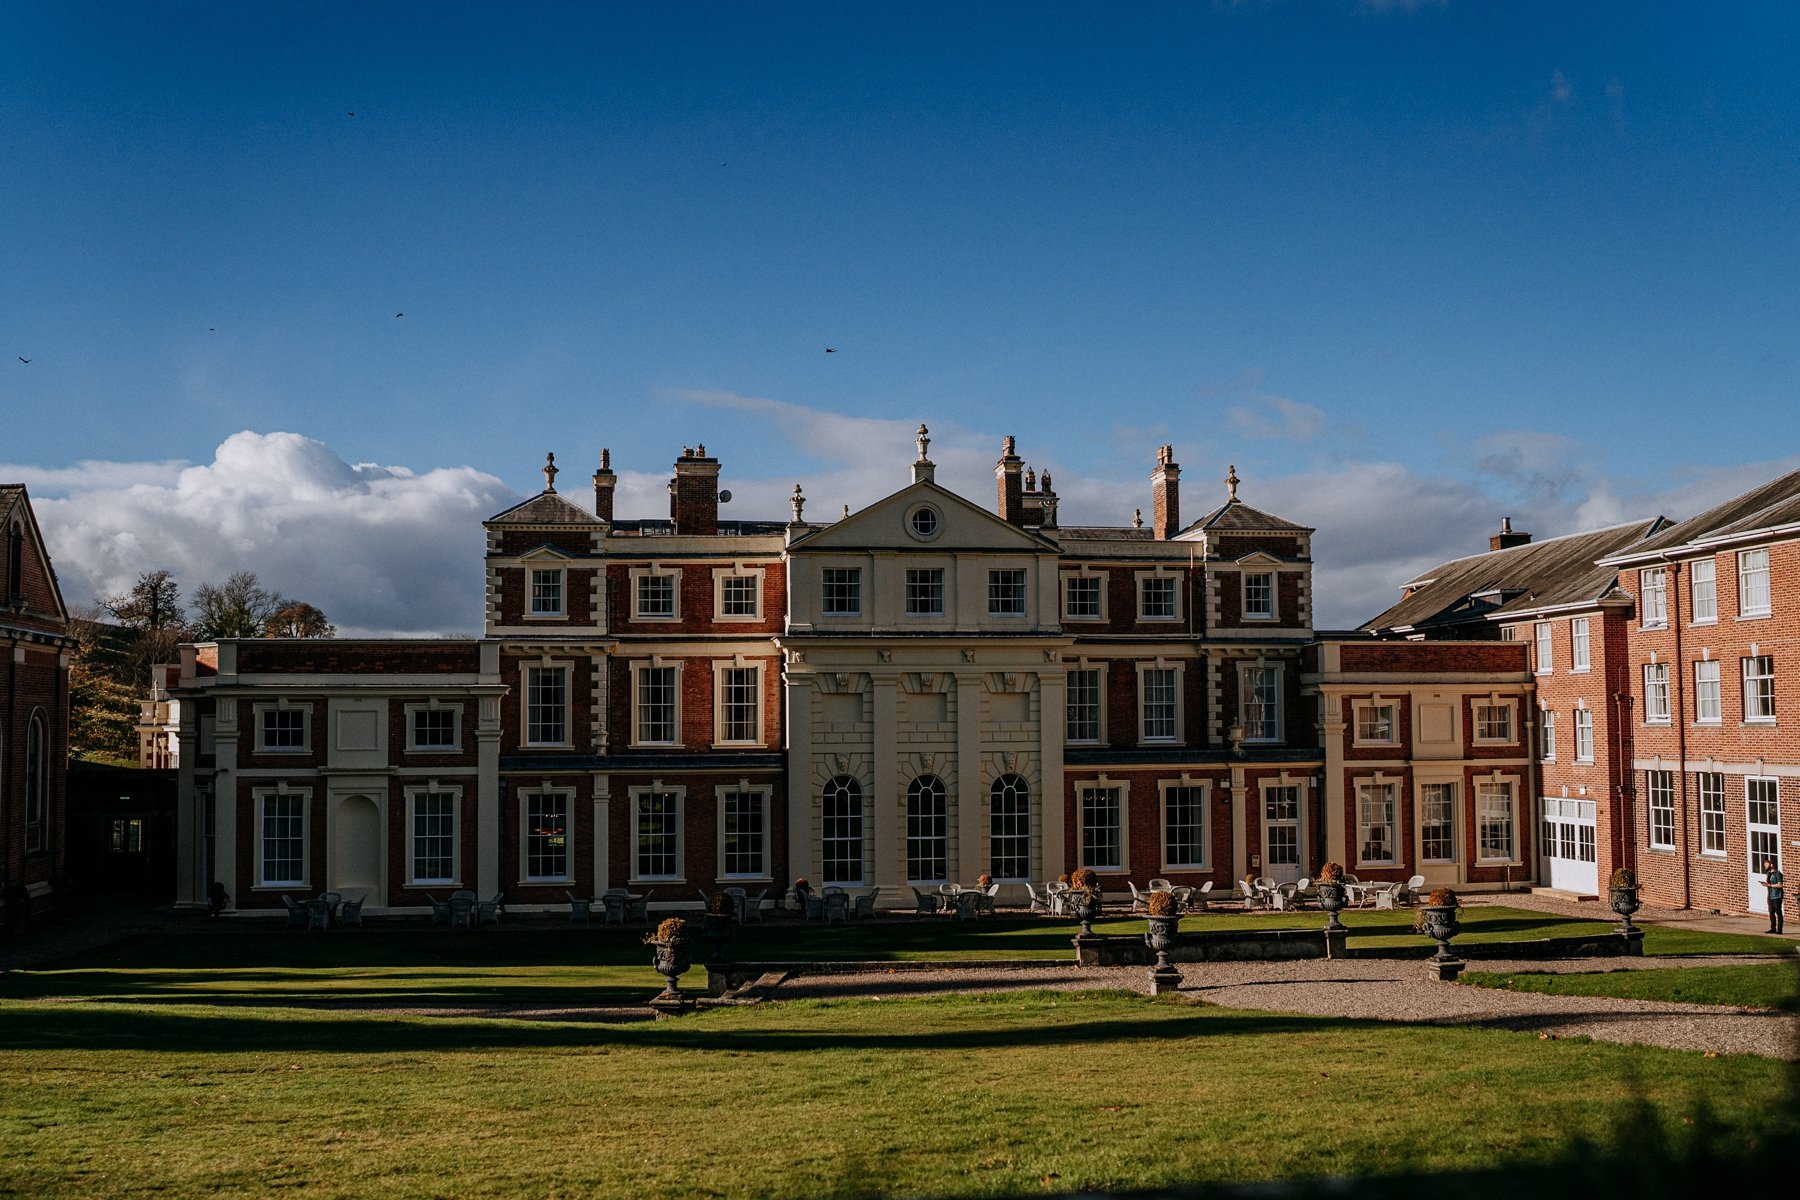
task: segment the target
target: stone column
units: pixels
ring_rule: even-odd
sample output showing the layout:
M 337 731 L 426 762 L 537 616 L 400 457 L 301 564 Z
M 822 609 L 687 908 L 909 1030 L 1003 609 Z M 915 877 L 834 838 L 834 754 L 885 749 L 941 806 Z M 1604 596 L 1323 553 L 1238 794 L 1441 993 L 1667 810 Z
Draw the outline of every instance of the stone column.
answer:
M 957 881 L 971 886 L 979 875 L 987 870 L 988 837 L 982 823 L 981 710 L 983 683 L 980 675 L 971 668 L 957 673 L 957 712 L 956 823 L 958 834 L 958 853 L 956 862 L 951 865 Z
M 898 676 L 890 673 L 871 676 L 873 726 L 872 735 L 872 796 L 868 797 L 865 818 L 865 862 L 872 861 L 873 871 L 864 882 L 878 885 L 896 895 L 905 894 L 904 840 L 893 835 L 895 807 L 903 802 L 899 784 L 898 703 Z
M 775 880 L 779 897 L 796 877 L 807 877 L 817 884 L 818 872 L 814 857 L 814 837 L 812 817 L 812 803 L 814 788 L 812 764 L 814 756 L 812 723 L 814 684 L 811 675 L 793 673 L 790 668 L 786 687 L 788 747 L 788 853 L 787 878 Z

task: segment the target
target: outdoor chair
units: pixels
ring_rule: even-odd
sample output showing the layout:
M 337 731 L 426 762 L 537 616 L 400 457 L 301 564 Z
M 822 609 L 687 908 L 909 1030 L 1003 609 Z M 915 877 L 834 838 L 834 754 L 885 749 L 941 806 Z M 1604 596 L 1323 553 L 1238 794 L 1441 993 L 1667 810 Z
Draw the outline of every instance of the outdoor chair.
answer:
M 1141 911 L 1147 909 L 1147 895 L 1139 891 L 1135 884 L 1128 880 L 1127 884 L 1133 898 L 1133 911 Z
M 609 888 L 599 897 L 603 912 L 603 924 L 625 924 L 627 917 L 627 891 L 622 888 Z
M 307 928 L 308 914 L 306 907 L 294 901 L 291 896 L 284 893 L 281 898 L 283 902 L 287 917 L 286 928 Z
M 1196 889 L 1190 886 L 1175 886 L 1170 888 L 1170 893 L 1173 898 L 1176 912 L 1182 912 L 1187 908 Z
M 803 918 L 808 921 L 817 920 L 823 920 L 825 916 L 825 903 L 824 898 L 819 892 L 808 892 L 798 896 L 802 906 Z
M 1154 878 L 1149 881 L 1147 891 L 1151 892 L 1172 890 L 1172 884 L 1166 878 Z
M 648 908 L 652 889 L 647 889 L 642 895 L 634 897 L 628 893 L 624 896 L 625 908 L 625 916 L 628 921 L 639 922 L 648 922 L 649 918 Z
M 957 893 L 953 900 L 957 919 L 962 920 L 973 920 L 978 918 L 980 914 L 981 893 L 974 890 L 965 890 Z
M 477 924 L 499 924 L 500 918 L 504 913 L 503 892 L 497 892 L 491 900 L 477 902 Z
M 449 901 L 449 928 L 454 929 L 460 927 L 466 929 L 473 929 L 476 903 L 472 895 L 460 891 L 452 895 Z
M 1395 907 L 1395 900 L 1400 884 L 1386 884 L 1374 889 L 1374 908 L 1378 910 L 1384 909 L 1392 911 Z
M 993 883 L 984 889 L 977 889 L 977 909 L 979 913 L 992 916 L 996 914 L 996 902 L 1000 886 L 998 883 Z
M 733 918 L 740 923 L 745 921 L 746 892 L 742 887 L 733 886 L 722 889 L 728 900 Z
M 1238 888 L 1241 894 L 1243 906 L 1246 911 L 1266 907 L 1263 897 L 1251 880 L 1239 881 Z
M 910 887 L 915 897 L 916 915 L 923 915 L 934 914 L 940 911 L 940 896 L 935 893 L 925 892 L 916 887 Z
M 768 889 L 763 887 L 755 896 L 745 896 L 743 920 L 760 922 L 763 918 L 763 905 Z
M 1029 911 L 1033 913 L 1043 912 L 1047 913 L 1051 911 L 1051 902 L 1047 896 L 1039 893 L 1031 883 L 1027 882 L 1024 885 L 1028 893 Z
M 565 894 L 569 901 L 571 909 L 570 916 L 570 923 L 583 922 L 591 922 L 591 916 L 592 900 L 575 897 L 572 892 L 565 890 Z
M 835 921 L 847 922 L 849 918 L 850 898 L 846 892 L 841 889 L 832 888 L 825 891 L 822 897 L 822 918 L 828 923 Z
M 852 915 L 858 918 L 874 918 L 876 914 L 875 903 L 880 890 L 879 886 L 874 886 L 864 893 L 858 895 L 853 898 Z
M 337 915 L 337 924 L 344 929 L 352 926 L 363 928 L 362 908 L 366 898 L 366 893 L 354 899 L 343 902 Z
M 1187 906 L 1202 912 L 1208 911 L 1210 896 L 1214 886 L 1214 881 L 1208 879 L 1198 889 L 1191 889 L 1186 901 Z
M 1424 875 L 1416 874 L 1408 878 L 1403 887 L 1402 894 L 1399 898 L 1402 902 L 1410 905 L 1418 903 L 1419 893 L 1424 890 L 1426 881 Z
M 306 904 L 307 920 L 307 929 L 328 930 L 331 926 L 331 904 L 322 897 L 309 900 Z
M 448 925 L 450 914 L 450 908 L 448 900 L 440 900 L 427 893 L 426 898 L 430 906 L 430 925 L 434 927 L 440 924 Z

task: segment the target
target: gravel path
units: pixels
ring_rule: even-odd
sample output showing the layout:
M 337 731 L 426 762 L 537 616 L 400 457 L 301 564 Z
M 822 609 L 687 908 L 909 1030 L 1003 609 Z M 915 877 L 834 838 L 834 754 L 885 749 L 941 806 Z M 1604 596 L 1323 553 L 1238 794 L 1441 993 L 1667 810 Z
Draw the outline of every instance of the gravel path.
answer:
M 1225 1007 L 1375 1020 L 1473 1025 L 1717 1053 L 1746 1053 L 1800 1061 L 1795 1015 L 1779 1012 L 1600 997 L 1552 996 L 1445 983 L 1428 978 L 1423 963 L 1379 960 L 1317 960 L 1282 963 L 1181 964 L 1181 994 Z M 1114 988 L 1144 992 L 1149 987 L 1145 968 L 1065 968 L 951 970 L 904 973 L 879 972 L 793 977 L 774 990 L 771 999 L 854 998 L 945 992 Z M 1482 971 L 1604 970 L 1625 964 L 1623 959 L 1482 963 Z M 1719 965 L 1758 960 L 1713 958 L 1682 961 L 1681 966 Z M 1625 969 L 1679 968 L 1674 962 L 1633 960 Z

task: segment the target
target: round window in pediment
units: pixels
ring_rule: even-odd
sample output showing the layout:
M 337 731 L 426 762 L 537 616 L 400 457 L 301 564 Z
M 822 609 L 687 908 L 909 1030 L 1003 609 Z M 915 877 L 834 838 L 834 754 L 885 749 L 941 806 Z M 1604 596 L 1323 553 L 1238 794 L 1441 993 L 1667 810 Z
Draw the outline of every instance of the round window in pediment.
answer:
M 908 528 L 912 535 L 921 540 L 929 540 L 936 537 L 941 532 L 942 520 L 940 513 L 931 505 L 920 505 L 909 512 L 906 519 Z

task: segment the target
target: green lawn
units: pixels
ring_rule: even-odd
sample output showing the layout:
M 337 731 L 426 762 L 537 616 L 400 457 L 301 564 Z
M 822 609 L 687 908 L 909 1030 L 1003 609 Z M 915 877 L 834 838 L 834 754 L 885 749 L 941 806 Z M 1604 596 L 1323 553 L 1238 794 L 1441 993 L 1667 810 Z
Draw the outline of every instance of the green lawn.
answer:
M 216 1005 L 166 990 L 152 999 L 0 1003 L 0 1194 L 97 1197 L 202 1193 L 415 1196 L 660 1196 L 1011 1195 L 1092 1187 L 1151 1188 L 1187 1181 L 1473 1169 L 1553 1159 L 1578 1135 L 1604 1140 L 1644 1103 L 1652 1124 L 1679 1132 L 1688 1113 L 1709 1109 L 1736 1149 L 1773 1132 L 1767 1110 L 1783 1090 L 1784 1065 L 1753 1057 L 1699 1055 L 1474 1029 L 1413 1027 L 1232 1011 L 1110 993 L 813 1002 L 711 1011 L 677 1021 L 624 1025 L 448 1018 Z M 283 968 L 239 965 L 237 987 L 272 998 L 290 982 Z M 403 991 L 409 969 L 395 967 L 386 986 Z
M 1710 967 L 1571 973 L 1465 973 L 1462 981 L 1480 986 L 1559 995 L 1602 996 L 1758 1008 L 1794 1008 L 1800 977 L 1800 964 L 1790 961 Z

